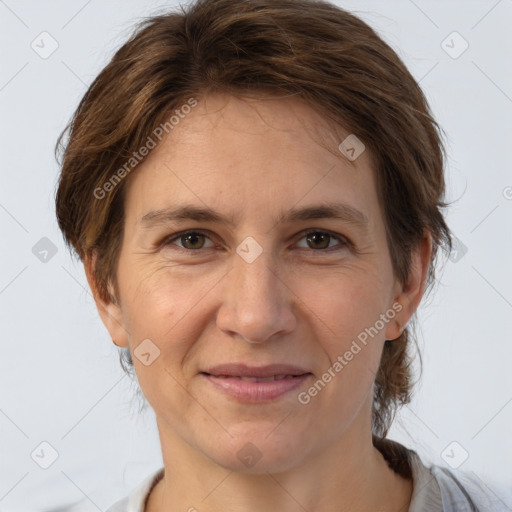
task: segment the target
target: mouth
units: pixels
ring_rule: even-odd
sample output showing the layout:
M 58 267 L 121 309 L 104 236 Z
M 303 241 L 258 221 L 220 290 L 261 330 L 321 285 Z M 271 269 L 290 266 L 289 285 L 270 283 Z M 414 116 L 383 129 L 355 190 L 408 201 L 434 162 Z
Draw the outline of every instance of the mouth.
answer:
M 220 377 L 258 378 L 263 379 L 267 378 L 284 377 L 289 376 L 293 377 L 311 373 L 306 369 L 298 365 L 282 364 L 271 364 L 263 366 L 252 366 L 241 363 L 231 363 L 213 366 L 206 369 L 202 372 L 213 376 Z
M 297 378 L 303 375 L 275 375 L 267 377 L 256 377 L 242 376 L 220 375 L 215 375 L 204 373 L 205 375 L 209 375 L 221 379 L 236 379 L 249 382 L 268 382 L 292 378 Z
M 228 395 L 238 401 L 253 403 L 269 402 L 284 396 L 304 384 L 313 374 L 303 368 L 296 366 L 276 364 L 259 367 L 254 367 L 241 364 L 231 364 L 213 367 L 200 373 L 216 390 Z

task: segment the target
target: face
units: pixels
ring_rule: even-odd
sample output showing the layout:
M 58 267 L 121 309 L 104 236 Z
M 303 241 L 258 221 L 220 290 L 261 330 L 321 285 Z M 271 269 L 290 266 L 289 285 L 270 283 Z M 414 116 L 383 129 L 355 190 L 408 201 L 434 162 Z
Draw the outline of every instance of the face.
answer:
M 370 431 L 373 385 L 385 339 L 395 339 L 415 307 L 415 294 L 404 289 L 394 278 L 368 150 L 351 163 L 343 154 L 327 151 L 325 141 L 335 149 L 349 133 L 331 128 L 320 115 L 296 99 L 243 100 L 221 95 L 205 97 L 173 130 L 128 179 L 125 200 L 125 232 L 118 265 L 119 304 L 103 304 L 99 312 L 117 345 L 130 347 L 141 389 L 155 412 L 163 446 L 203 456 L 224 467 L 241 471 L 278 471 L 288 469 L 338 443 L 355 444 Z M 246 454 L 262 458 L 252 469 Z

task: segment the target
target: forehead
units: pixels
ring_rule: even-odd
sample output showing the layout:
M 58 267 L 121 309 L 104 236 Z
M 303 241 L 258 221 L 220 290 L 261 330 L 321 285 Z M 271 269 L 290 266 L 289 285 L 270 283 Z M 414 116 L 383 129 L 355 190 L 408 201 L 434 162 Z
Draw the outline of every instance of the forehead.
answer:
M 155 155 L 169 150 L 171 146 L 194 144 L 198 139 L 207 136 L 210 141 L 218 141 L 229 144 L 229 140 L 225 139 L 226 135 L 236 135 L 238 143 L 251 145 L 258 138 L 268 141 L 274 140 L 279 144 L 287 144 L 294 149 L 296 154 L 320 156 L 321 150 L 330 152 L 336 157 L 340 157 L 339 143 L 350 134 L 349 130 L 330 120 L 298 96 L 272 97 L 237 97 L 226 94 L 210 94 L 201 99 L 192 111 L 178 120 L 179 124 L 173 128 L 162 144 L 154 151 Z M 258 153 L 265 154 L 268 146 L 261 146 Z M 197 145 L 193 150 L 198 151 Z
M 350 131 L 330 121 L 297 97 L 260 99 L 235 97 L 224 95 L 210 95 L 201 100 L 189 113 L 180 117 L 179 122 L 149 155 L 130 177 L 127 184 L 125 212 L 139 223 L 149 209 L 154 210 L 181 203 L 192 203 L 235 214 L 236 209 L 261 216 L 275 206 L 276 211 L 303 202 L 314 201 L 337 202 L 344 200 L 371 216 L 376 198 L 370 153 L 365 150 L 352 162 L 337 147 L 350 135 Z

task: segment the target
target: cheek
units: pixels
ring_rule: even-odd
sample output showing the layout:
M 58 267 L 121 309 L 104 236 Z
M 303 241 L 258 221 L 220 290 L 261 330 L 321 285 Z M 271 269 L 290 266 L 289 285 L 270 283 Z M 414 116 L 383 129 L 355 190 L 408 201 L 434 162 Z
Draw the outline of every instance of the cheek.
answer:
M 352 340 L 359 338 L 364 339 L 362 334 L 371 330 L 373 337 L 380 339 L 385 335 L 380 322 L 377 326 L 378 334 L 372 329 L 386 309 L 389 292 L 384 282 L 377 277 L 375 272 L 368 268 L 363 270 L 347 272 L 332 272 L 326 280 L 310 279 L 306 276 L 296 283 L 297 296 L 300 296 L 310 313 L 311 318 L 317 327 L 318 336 L 326 342 L 330 348 L 329 352 L 333 351 L 338 355 L 350 345 Z
M 146 398 L 152 407 L 157 411 L 164 404 L 174 410 L 185 410 L 191 400 L 183 390 L 181 368 L 182 362 L 198 337 L 202 329 L 198 316 L 201 300 L 213 285 L 211 278 L 189 279 L 180 278 L 179 272 L 161 266 L 157 268 L 139 268 L 135 265 L 125 272 L 124 289 L 120 291 L 123 298 L 123 319 L 129 334 L 129 341 L 138 382 Z M 150 364 L 137 356 L 142 353 L 141 348 L 149 346 Z
M 146 335 L 152 335 L 159 339 L 184 324 L 190 323 L 189 318 L 196 308 L 200 307 L 201 300 L 211 292 L 219 280 L 219 276 L 206 272 L 196 272 L 189 270 L 185 273 L 176 268 L 169 268 L 161 265 L 154 268 L 133 268 L 125 272 L 127 285 L 121 295 L 126 299 L 123 303 L 128 322 L 132 325 L 134 333 Z
M 196 345 L 211 318 L 204 309 L 223 274 L 187 271 L 187 275 L 175 268 L 160 267 L 152 269 L 138 269 L 134 266 L 131 271 L 125 273 L 124 290 L 120 291 L 123 299 L 123 319 L 126 329 L 129 333 L 129 342 L 139 383 L 145 395 L 152 406 L 160 402 L 177 403 L 176 407 L 185 407 L 188 399 L 178 383 L 183 381 L 183 362 L 192 355 Z M 156 346 L 155 353 L 159 355 L 148 367 L 136 358 L 147 338 Z
M 326 383 L 324 391 L 321 382 L 317 387 L 321 389 L 318 405 L 322 403 L 336 404 L 333 410 L 343 417 L 348 417 L 358 409 L 373 384 L 380 360 L 385 334 L 385 324 L 380 319 L 386 308 L 388 293 L 385 282 L 368 268 L 360 271 L 333 273 L 326 283 L 305 279 L 304 284 L 308 284 L 309 295 L 306 295 L 306 288 L 301 288 L 302 296 L 309 297 L 305 302 L 308 307 L 311 321 L 315 326 L 314 330 L 317 341 L 326 358 L 318 378 Z

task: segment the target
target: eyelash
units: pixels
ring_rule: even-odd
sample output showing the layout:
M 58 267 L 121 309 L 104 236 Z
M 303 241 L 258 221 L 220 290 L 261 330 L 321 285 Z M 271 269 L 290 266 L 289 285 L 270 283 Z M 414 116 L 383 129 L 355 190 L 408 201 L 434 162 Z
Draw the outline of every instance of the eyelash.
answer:
M 345 237 L 325 230 L 317 229 L 309 229 L 299 233 L 302 235 L 300 240 L 309 235 L 318 233 L 330 236 L 338 241 L 342 247 L 338 248 L 332 247 L 321 249 L 299 248 L 321 253 L 329 252 L 345 248 L 352 247 L 351 241 Z M 188 230 L 173 234 L 163 240 L 162 245 L 164 246 L 175 245 L 178 250 L 188 252 L 186 253 L 200 252 L 203 250 L 212 249 L 213 247 L 202 248 L 198 249 L 189 249 L 182 247 L 180 247 L 173 243 L 174 241 L 179 239 L 184 236 L 191 234 L 198 234 L 203 235 L 209 239 L 214 243 L 214 242 L 208 234 L 208 232 L 200 229 Z

